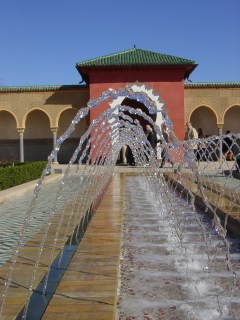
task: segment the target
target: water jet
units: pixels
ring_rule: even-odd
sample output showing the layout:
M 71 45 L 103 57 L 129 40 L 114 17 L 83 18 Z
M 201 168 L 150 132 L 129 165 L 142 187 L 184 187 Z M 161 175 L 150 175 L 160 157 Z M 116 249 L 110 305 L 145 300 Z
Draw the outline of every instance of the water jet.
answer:
M 125 180 L 124 224 L 122 245 L 123 249 L 120 267 L 118 306 L 115 317 L 154 317 L 154 319 L 168 319 L 175 317 L 181 319 L 200 319 L 208 313 L 210 319 L 226 319 L 230 317 L 237 319 L 240 310 L 239 291 L 239 241 L 231 239 L 231 227 L 228 222 L 234 216 L 239 217 L 239 186 L 229 191 L 227 184 L 231 177 L 223 177 L 223 171 L 227 168 L 233 173 L 235 164 L 229 164 L 225 161 L 196 161 L 193 150 L 189 146 L 189 142 L 178 141 L 171 122 L 159 96 L 147 85 L 136 82 L 116 91 L 110 89 L 103 93 L 98 99 L 90 100 L 87 107 L 80 109 L 67 131 L 58 139 L 55 148 L 49 156 L 47 165 L 36 186 L 11 257 L 2 267 L 2 287 L 1 313 L 4 318 L 12 317 L 9 306 L 21 294 L 21 303 L 14 304 L 14 317 L 18 319 L 33 319 L 32 314 L 36 304 L 35 296 L 40 296 L 44 303 L 38 319 L 47 317 L 48 303 L 45 298 L 55 293 L 52 284 L 54 276 L 58 275 L 58 285 L 74 256 L 73 247 L 78 251 L 78 246 L 85 234 L 87 223 L 97 210 L 106 192 L 116 177 Z M 26 236 L 31 228 L 47 174 L 52 171 L 54 160 L 63 143 L 69 136 L 79 122 L 87 116 L 90 110 L 110 100 L 109 107 L 92 122 L 87 130 L 79 140 L 79 144 L 74 152 L 56 189 L 53 202 L 39 231 L 29 240 Z M 174 166 L 160 169 L 158 157 L 149 142 L 139 119 L 149 123 L 161 141 L 161 147 L 165 149 Z M 136 173 L 125 175 L 116 165 L 123 144 L 130 146 L 136 166 L 131 170 Z M 204 140 L 205 144 L 212 147 L 216 156 L 224 136 L 215 136 Z M 143 103 L 150 113 L 148 114 L 139 109 L 120 104 L 127 98 Z M 162 123 L 166 125 L 171 137 L 171 143 L 164 142 L 161 129 Z M 204 211 L 200 213 L 197 207 L 197 199 L 200 199 Z M 97 240 L 106 239 L 109 234 L 105 233 Z M 236 134 L 232 137 L 237 142 L 240 134 Z M 118 199 L 118 188 L 113 194 Z M 219 210 L 225 213 L 222 217 Z M 131 299 L 131 306 L 127 303 Z

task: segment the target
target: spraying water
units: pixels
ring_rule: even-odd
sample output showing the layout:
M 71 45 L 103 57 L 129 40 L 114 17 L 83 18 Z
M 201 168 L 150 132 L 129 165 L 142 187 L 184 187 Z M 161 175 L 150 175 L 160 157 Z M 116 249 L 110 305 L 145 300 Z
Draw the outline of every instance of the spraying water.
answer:
M 179 307 L 175 313 L 184 315 L 186 319 L 199 319 L 200 310 L 206 299 L 214 298 L 214 303 L 206 308 L 213 319 L 236 316 L 240 301 L 236 299 L 239 281 L 238 270 L 239 266 L 232 262 L 231 245 L 227 235 L 228 218 L 231 214 L 233 208 L 239 215 L 239 186 L 229 193 L 227 189 L 227 177 L 221 182 L 221 174 L 229 168 L 230 175 L 239 168 L 237 160 L 231 167 L 224 161 L 212 162 L 211 157 L 218 155 L 219 148 L 224 140 L 223 136 L 205 139 L 204 143 L 208 152 L 208 160 L 202 162 L 196 159 L 191 142 L 179 142 L 174 133 L 173 126 L 158 95 L 145 85 L 135 83 L 117 91 L 109 89 L 96 100 L 90 100 L 86 108 L 81 108 L 68 129 L 58 140 L 55 148 L 49 156 L 48 163 L 37 184 L 30 204 L 27 210 L 20 234 L 11 258 L 7 265 L 8 269 L 2 289 L 1 312 L 3 316 L 9 293 L 14 292 L 13 283 L 19 283 L 18 268 L 26 241 L 26 236 L 33 220 L 34 210 L 40 198 L 46 175 L 51 172 L 52 165 L 62 144 L 71 134 L 78 123 L 88 115 L 91 109 L 99 106 L 102 102 L 110 100 L 110 107 L 91 123 L 88 129 L 80 139 L 79 144 L 72 156 L 63 177 L 60 181 L 55 194 L 53 203 L 45 219 L 44 225 L 36 236 L 38 243 L 35 249 L 35 256 L 24 279 L 25 290 L 22 294 L 25 300 L 24 306 L 19 317 L 27 320 L 32 297 L 35 291 L 43 297 L 48 295 L 49 278 L 52 272 L 52 266 L 57 258 L 57 270 L 63 269 L 62 265 L 65 261 L 66 243 L 73 249 L 78 243 L 79 234 L 83 231 L 85 223 L 94 213 L 114 173 L 114 169 L 123 145 L 128 145 L 133 155 L 135 164 L 138 169 L 138 175 L 145 192 L 140 188 L 146 202 L 154 206 L 153 214 L 158 222 L 159 230 L 153 232 L 157 237 L 164 237 L 168 241 L 161 248 L 169 258 L 163 263 L 160 274 L 155 273 L 156 277 L 162 277 L 162 272 L 168 272 L 169 264 L 174 267 L 174 272 L 179 272 L 181 297 L 178 303 Z M 149 143 L 140 119 L 151 125 L 165 151 L 168 161 L 173 164 L 173 169 L 166 174 L 160 170 L 156 152 Z M 196 201 L 200 198 L 212 224 L 214 235 L 206 227 L 196 209 Z M 145 105 L 150 114 L 145 113 L 140 109 L 132 108 L 118 103 L 126 98 L 135 100 Z M 223 219 L 219 215 L 217 203 L 223 198 L 228 200 L 228 210 Z M 213 282 L 212 274 L 217 271 L 221 273 L 220 284 L 214 284 L 209 294 L 209 283 Z M 161 128 L 162 123 L 166 126 L 171 138 L 171 144 L 164 141 Z M 161 296 L 157 296 L 158 302 L 172 307 L 171 298 L 161 300 Z M 182 205 L 188 208 L 179 213 L 179 196 L 182 202 L 183 195 L 185 199 Z M 158 261 L 157 253 L 144 258 L 148 261 Z M 234 144 L 238 146 L 240 136 L 237 134 L 232 137 Z M 195 297 L 190 305 L 185 300 L 190 295 Z M 147 277 L 143 276 L 143 286 L 147 288 L 148 270 Z M 43 273 L 41 290 L 36 290 Z M 226 280 L 226 285 L 220 286 L 223 276 Z M 134 317 L 137 313 L 136 309 L 130 311 Z M 214 192 L 216 196 L 214 200 L 209 198 Z M 238 160 L 239 148 L 235 155 Z M 151 118 L 156 115 L 156 122 Z M 129 248 L 122 255 L 127 255 Z M 136 259 L 141 261 L 141 254 Z M 122 294 L 120 301 L 125 301 Z M 130 227 L 127 222 L 126 230 Z M 213 151 L 209 153 L 210 146 Z M 128 214 L 132 214 L 130 208 Z

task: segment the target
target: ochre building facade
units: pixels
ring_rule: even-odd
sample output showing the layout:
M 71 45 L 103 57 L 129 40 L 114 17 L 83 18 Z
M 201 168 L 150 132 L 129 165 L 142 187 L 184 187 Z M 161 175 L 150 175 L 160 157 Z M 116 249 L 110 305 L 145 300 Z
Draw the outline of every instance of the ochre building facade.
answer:
M 85 83 L 81 85 L 10 87 L 0 87 L 0 160 L 29 161 L 46 160 L 55 145 L 57 140 L 69 127 L 73 118 L 81 108 L 85 107 L 90 99 L 98 98 L 99 94 L 110 87 L 116 90 L 121 88 L 128 83 L 140 82 L 154 88 L 163 100 L 167 112 L 172 121 L 179 140 L 183 140 L 184 132 L 184 123 L 190 120 L 195 128 L 202 128 L 206 136 L 223 134 L 227 130 L 236 133 L 240 133 L 240 82 L 214 83 L 196 83 L 188 82 L 187 79 L 196 66 L 193 61 L 155 53 L 137 49 L 133 49 L 112 55 L 90 60 L 83 63 L 77 64 L 77 69 Z M 87 129 L 91 121 L 98 116 L 99 112 L 104 110 L 98 110 L 96 114 L 92 113 L 82 121 L 61 148 L 57 158 L 58 163 L 67 163 L 81 136 Z M 119 62 L 117 58 L 122 60 L 119 68 Z

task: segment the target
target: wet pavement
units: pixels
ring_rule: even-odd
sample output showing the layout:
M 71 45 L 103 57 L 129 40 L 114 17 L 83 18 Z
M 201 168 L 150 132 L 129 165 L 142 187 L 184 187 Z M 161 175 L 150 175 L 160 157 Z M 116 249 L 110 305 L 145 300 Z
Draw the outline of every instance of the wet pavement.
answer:
M 211 229 L 211 223 L 201 212 L 197 213 L 200 220 L 204 220 L 204 228 L 206 232 L 208 245 L 206 247 L 202 230 L 192 212 L 183 199 L 179 199 L 176 195 L 171 198 L 180 221 L 183 238 L 181 244 L 176 236 L 173 218 L 164 206 L 162 210 L 156 209 L 139 177 L 128 176 L 126 185 L 125 220 L 124 225 L 120 283 L 119 290 L 119 299 L 116 319 L 140 319 L 185 320 L 220 319 L 221 314 L 223 319 L 236 319 L 240 313 L 239 288 L 239 267 L 240 263 L 239 250 L 239 240 L 235 238 L 229 238 L 231 245 L 231 257 L 236 277 L 226 269 L 225 258 L 225 248 L 217 236 L 216 231 Z M 32 191 L 25 195 L 4 203 L 0 206 L 1 222 L 1 249 L 2 261 L 6 261 L 14 244 L 15 236 L 17 240 L 26 209 L 32 196 Z M 51 208 L 56 192 L 51 184 L 40 196 L 39 207 L 37 207 L 32 219 L 33 233 L 40 229 L 41 221 L 45 220 L 46 214 Z M 239 180 L 230 177 L 226 178 L 223 172 L 216 172 L 217 178 L 225 187 L 229 185 L 234 188 L 239 188 Z M 121 171 L 137 172 L 139 168 L 116 168 Z M 214 176 L 212 172 L 209 176 L 213 180 Z M 37 213 L 40 209 L 41 214 Z M 237 285 L 232 284 L 236 281 Z
M 240 264 L 240 241 L 236 238 L 228 238 L 231 248 L 231 260 L 233 269 L 228 271 L 225 261 L 227 249 L 215 230 L 211 228 L 211 221 L 201 212 L 194 214 L 184 201 L 175 195 L 171 198 L 173 206 L 170 211 L 166 207 L 160 210 L 154 206 L 139 177 L 129 177 L 126 186 L 126 203 L 122 250 L 121 271 L 119 286 L 119 298 L 116 319 L 122 320 L 139 319 L 183 320 L 222 319 L 239 319 L 240 309 L 240 282 L 239 278 Z M 181 230 L 182 239 L 180 242 L 176 234 L 176 228 Z M 174 218 L 174 213 L 178 218 L 177 227 Z M 198 219 L 202 222 L 199 225 Z

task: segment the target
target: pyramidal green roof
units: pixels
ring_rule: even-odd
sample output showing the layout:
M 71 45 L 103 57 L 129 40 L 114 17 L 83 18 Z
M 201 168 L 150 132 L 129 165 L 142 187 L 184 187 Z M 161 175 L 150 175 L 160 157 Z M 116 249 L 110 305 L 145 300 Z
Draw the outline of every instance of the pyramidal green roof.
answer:
M 92 59 L 77 63 L 77 67 L 85 66 L 92 67 L 90 66 L 97 67 L 99 66 L 104 67 L 115 66 L 113 67 L 122 66 L 159 66 L 168 65 L 166 66 L 173 65 L 196 65 L 195 61 L 187 59 L 165 54 L 134 48 L 129 50 L 128 50 L 108 55 Z
M 124 51 L 103 56 L 96 58 L 83 61 L 76 64 L 77 69 L 84 80 L 88 80 L 88 71 L 94 69 L 127 68 L 144 68 L 148 67 L 152 68 L 163 67 L 169 66 L 168 67 L 180 66 L 186 68 L 186 77 L 195 69 L 197 65 L 195 61 L 171 55 L 164 54 L 140 49 L 135 48 Z

